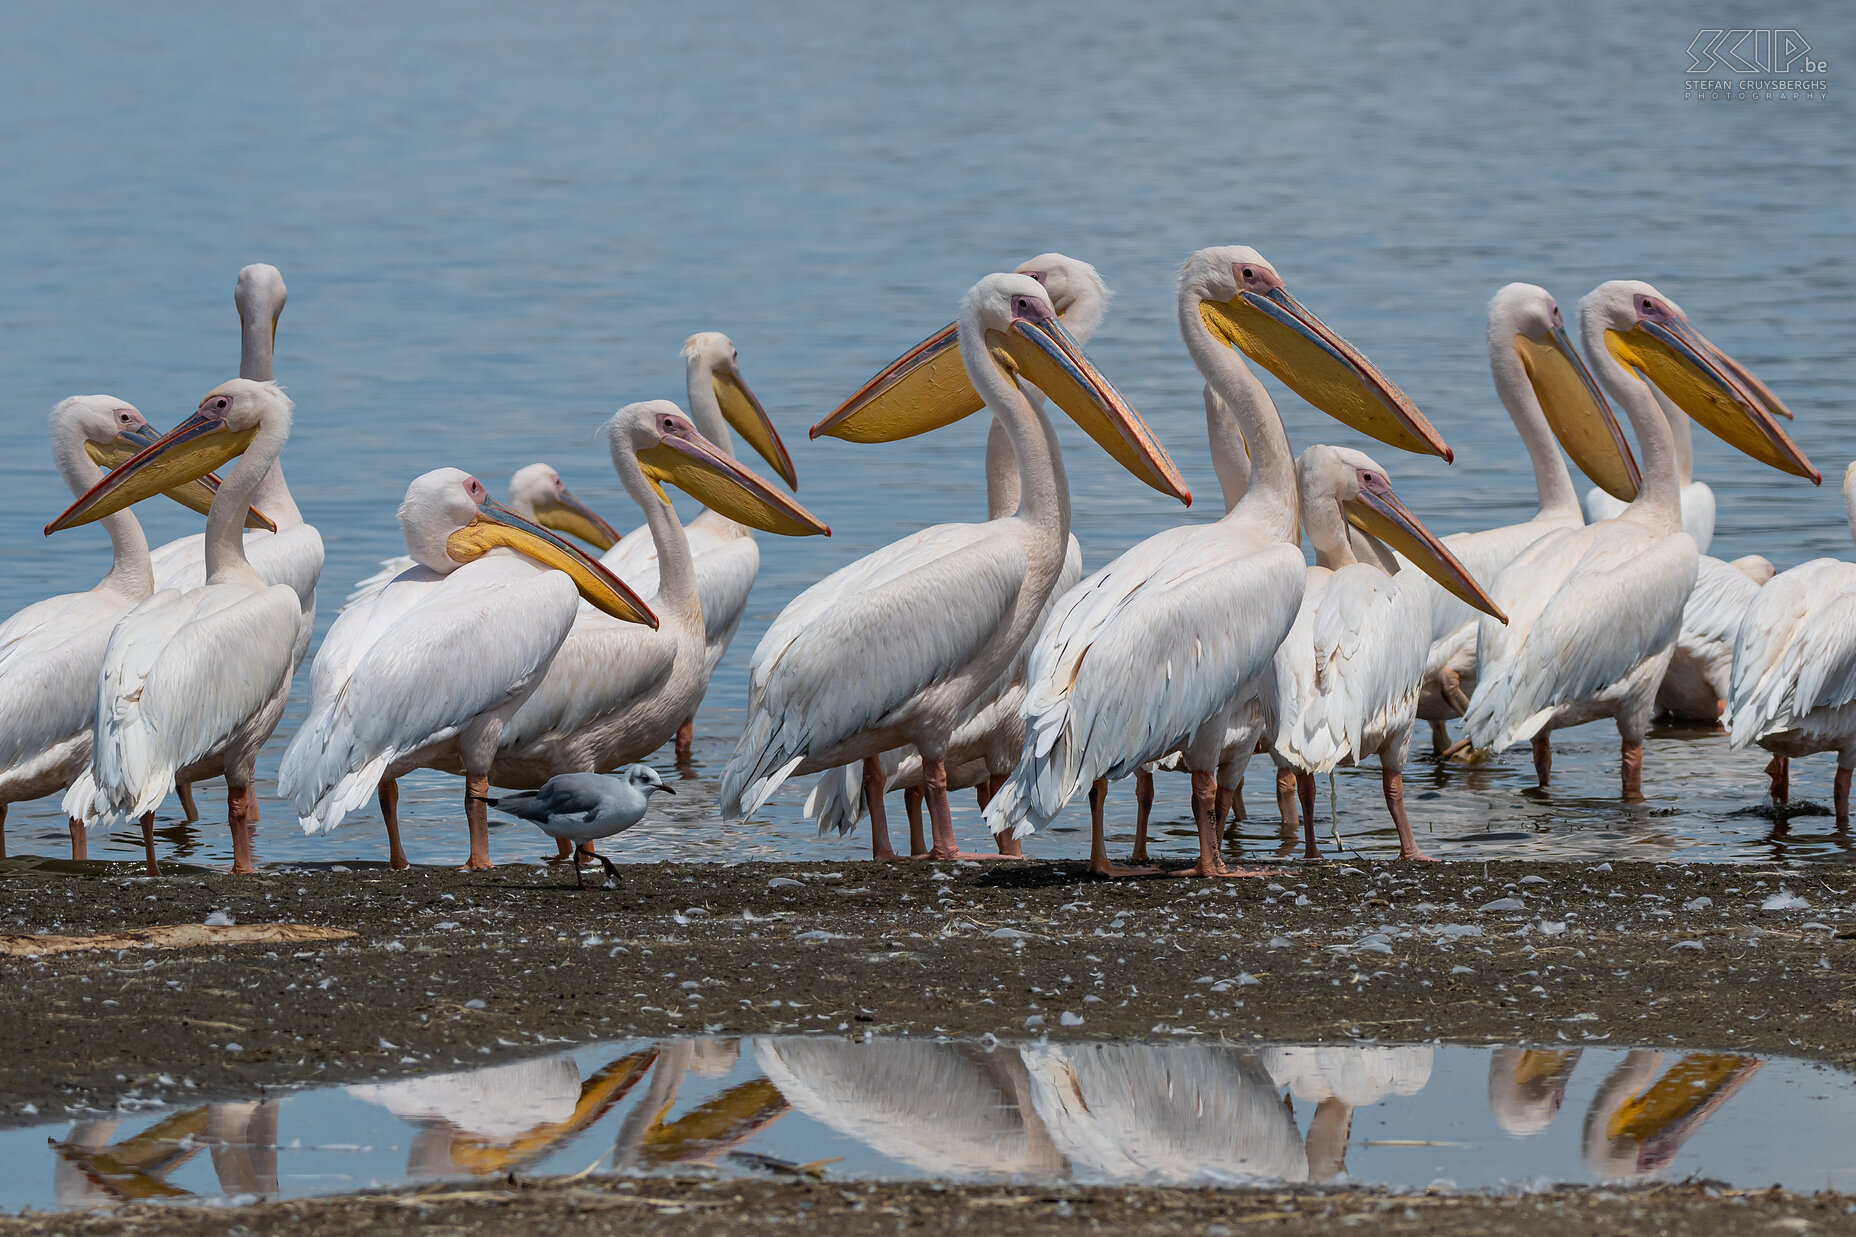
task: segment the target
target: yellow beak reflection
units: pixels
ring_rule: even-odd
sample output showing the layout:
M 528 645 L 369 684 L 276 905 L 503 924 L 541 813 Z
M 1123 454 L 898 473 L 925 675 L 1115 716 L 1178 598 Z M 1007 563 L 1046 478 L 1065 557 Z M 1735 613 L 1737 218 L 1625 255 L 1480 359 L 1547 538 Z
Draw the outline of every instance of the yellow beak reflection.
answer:
M 1359 494 L 1341 504 L 1348 523 L 1386 544 L 1466 604 L 1505 623 L 1507 617 L 1451 551 L 1423 525 L 1383 483 L 1370 485 L 1363 483 Z
M 1733 372 L 1740 368 L 1680 320 L 1659 323 L 1645 320 L 1625 332 L 1608 329 L 1605 334 L 1607 347 L 1620 363 L 1639 372 L 1699 424 L 1733 447 L 1775 469 L 1821 482 L 1821 476 L 1785 432 L 1759 396 L 1746 388 Z
M 1512 343 L 1550 428 L 1580 469 L 1609 494 L 1625 502 L 1635 501 L 1641 482 L 1640 470 L 1611 408 L 1563 329 L 1554 327 L 1538 340 L 1517 332 Z
M 1208 329 L 1255 360 L 1317 409 L 1377 440 L 1408 451 L 1454 459 L 1449 447 L 1407 396 L 1356 349 L 1318 319 L 1281 287 L 1262 293 L 1245 289 L 1229 302 L 1201 302 L 1200 313 Z
M 693 428 L 685 419 L 677 427 L 663 431 L 659 443 L 636 453 L 644 472 L 666 504 L 670 500 L 661 487 L 666 483 L 676 486 L 709 508 L 737 522 L 772 533 L 790 536 L 829 535 L 829 527 L 771 484 L 737 462 Z
M 457 562 L 468 563 L 497 547 L 510 548 L 549 568 L 562 571 L 573 580 L 582 597 L 594 607 L 619 620 L 658 627 L 658 619 L 641 598 L 600 563 L 549 532 L 491 499 L 482 505 L 470 523 L 452 533 L 446 542 L 447 554 Z
M 573 536 L 603 552 L 619 542 L 620 535 L 609 523 L 569 492 L 564 491 L 558 498 L 549 498 L 535 503 L 536 523 L 545 528 Z
M 223 420 L 197 411 L 165 435 L 146 446 L 98 482 L 45 529 L 46 534 L 100 520 L 156 494 L 178 489 L 214 471 L 244 451 L 258 432 L 256 426 L 240 431 L 231 430 Z
M 123 430 L 110 443 L 102 444 L 87 440 L 84 445 L 90 459 L 107 471 L 120 466 L 142 449 L 156 442 L 158 437 L 146 429 Z M 209 473 L 204 476 L 166 492 L 166 496 L 200 514 L 207 514 L 221 480 L 216 474 Z M 247 510 L 245 528 L 275 531 L 275 523 L 254 507 Z
M 752 391 L 737 372 L 718 370 L 713 374 L 712 385 L 724 418 L 732 429 L 743 437 L 791 488 L 797 488 L 797 476 L 790 456 L 770 418 Z
M 1611 1114 L 1604 1131 L 1608 1142 L 1636 1144 L 1641 1168 L 1653 1168 L 1667 1163 L 1684 1141 L 1759 1070 L 1763 1062 L 1745 1056 L 1717 1053 L 1690 1053 L 1651 1086 L 1623 1103 Z

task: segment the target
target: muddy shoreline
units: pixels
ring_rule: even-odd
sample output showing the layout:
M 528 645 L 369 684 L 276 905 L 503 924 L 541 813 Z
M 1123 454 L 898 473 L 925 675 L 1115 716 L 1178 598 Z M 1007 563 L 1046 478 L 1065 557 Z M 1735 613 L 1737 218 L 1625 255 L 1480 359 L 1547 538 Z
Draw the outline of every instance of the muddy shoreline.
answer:
M 1643 864 L 1561 865 L 1516 862 L 1467 865 L 1320 864 L 1257 880 L 1090 882 L 1076 865 L 668 864 L 628 868 L 618 888 L 576 890 L 562 869 L 287 871 L 251 877 L 31 872 L 0 879 L 0 932 L 78 934 L 203 921 L 218 911 L 240 924 L 290 922 L 346 929 L 356 936 L 332 942 L 81 953 L 1 960 L 0 1018 L 16 1032 L 0 1067 L 0 1121 L 13 1125 L 116 1104 L 118 1097 L 193 1102 L 284 1086 L 319 1085 L 493 1063 L 559 1043 L 684 1034 L 838 1034 L 1175 1038 L 1198 1035 L 1234 1040 L 1662 1044 L 1808 1057 L 1856 1067 L 1856 875 L 1837 869 Z M 1762 910 L 1783 895 L 1804 906 Z
M 0 1218 L 0 1235 L 80 1234 L 91 1237 L 157 1233 L 186 1237 L 307 1229 L 331 1235 L 397 1233 L 626 1234 L 672 1237 L 749 1232 L 828 1232 L 841 1237 L 908 1232 L 958 1232 L 984 1237 L 1111 1232 L 1135 1237 L 1233 1237 L 1237 1233 L 1318 1234 L 1360 1226 L 1372 1233 L 1563 1237 L 1567 1232 L 1701 1234 L 1856 1233 L 1855 1205 L 1844 1195 L 1727 1191 L 1694 1182 L 1629 1190 L 1557 1190 L 1508 1195 L 1399 1194 L 1349 1189 L 1018 1188 L 852 1183 L 589 1178 L 578 1182 L 496 1182 L 228 1208 L 138 1204 L 103 1213 Z

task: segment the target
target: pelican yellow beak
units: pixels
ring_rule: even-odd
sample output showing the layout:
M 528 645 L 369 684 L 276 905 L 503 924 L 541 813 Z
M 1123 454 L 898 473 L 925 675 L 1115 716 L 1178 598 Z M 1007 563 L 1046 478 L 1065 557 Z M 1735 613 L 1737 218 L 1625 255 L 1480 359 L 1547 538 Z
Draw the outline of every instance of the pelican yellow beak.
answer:
M 570 492 L 564 489 L 559 497 L 545 499 L 535 504 L 536 523 L 545 528 L 573 536 L 603 552 L 608 550 L 620 540 L 620 534 L 606 521 Z
M 981 410 L 985 405 L 966 374 L 958 349 L 957 324 L 949 324 L 884 368 L 827 417 L 809 430 L 809 438 L 827 436 L 863 443 L 894 441 L 930 432 Z
M 1006 332 L 988 331 L 986 342 L 993 359 L 1010 375 L 1023 378 L 1036 387 L 1130 473 L 1153 488 L 1191 505 L 1190 491 L 1162 445 L 1121 393 L 1099 372 L 1055 317 L 1036 320 L 1017 318 Z
M 796 471 L 785 446 L 766 411 L 737 371 L 718 369 L 713 374 L 712 385 L 724 418 L 732 429 L 743 437 L 791 488 L 797 489 Z
M 830 528 L 769 482 L 740 464 L 679 417 L 674 426 L 661 430 L 659 442 L 636 453 L 647 478 L 665 503 L 670 503 L 661 486 L 666 483 L 676 486 L 709 508 L 737 522 L 772 533 L 791 536 L 829 535 Z
M 1350 344 L 1297 302 L 1282 286 L 1261 292 L 1245 289 L 1228 302 L 1202 301 L 1199 312 L 1208 329 L 1259 363 L 1317 409 L 1382 442 L 1412 452 L 1454 459 L 1451 450 L 1410 399 Z
M 1627 503 L 1635 500 L 1641 484 L 1640 470 L 1612 410 L 1563 328 L 1555 325 L 1538 339 L 1517 332 L 1512 343 L 1551 430 L 1582 471 L 1610 495 Z
M 120 466 L 140 450 L 156 442 L 159 437 L 147 428 L 121 430 L 115 439 L 106 444 L 85 440 L 85 449 L 92 461 L 107 471 Z M 209 474 L 166 492 L 166 496 L 200 514 L 207 513 L 221 480 L 216 474 Z M 255 507 L 247 510 L 245 528 L 275 531 L 275 523 Z
M 1678 318 L 1662 322 L 1639 320 L 1629 331 L 1605 330 L 1606 346 L 1620 363 L 1639 372 L 1693 419 L 1728 444 L 1768 466 L 1821 483 L 1821 476 L 1781 427 L 1763 399 L 1736 376 L 1745 370 Z
M 658 1165 L 712 1160 L 778 1120 L 791 1110 L 791 1104 L 770 1081 L 762 1077 L 740 1084 L 712 1098 L 666 1125 L 661 1112 L 644 1134 L 641 1149 L 646 1160 Z
M 1616 1108 L 1606 1123 L 1606 1138 L 1612 1141 L 1626 1140 L 1641 1146 L 1652 1162 L 1667 1162 L 1680 1144 L 1756 1072 L 1764 1062 L 1751 1057 L 1718 1053 L 1697 1053 L 1688 1055 L 1655 1083 Z
M 540 526 L 529 521 L 492 499 L 482 505 L 469 523 L 453 532 L 446 541 L 447 554 L 457 562 L 468 563 L 497 547 L 510 548 L 549 568 L 568 574 L 587 603 L 617 619 L 658 628 L 658 619 L 643 600 L 632 590 L 596 560 Z
M 1749 393 L 1757 397 L 1767 411 L 1790 420 L 1795 420 L 1793 412 L 1750 370 L 1715 345 L 1691 325 L 1688 329 L 1693 336 L 1705 346 L 1711 359 L 1735 377 Z
M 109 473 L 43 530 L 48 534 L 100 520 L 154 495 L 180 489 L 202 478 L 242 453 L 257 434 L 257 426 L 235 432 L 221 417 L 209 415 L 202 408 L 164 435 L 148 443 Z M 267 519 L 261 526 L 274 527 Z
M 1507 617 L 1451 551 L 1415 517 L 1377 475 L 1370 481 L 1363 477 L 1359 494 L 1342 502 L 1343 514 L 1350 524 L 1392 548 L 1466 604 L 1507 624 Z

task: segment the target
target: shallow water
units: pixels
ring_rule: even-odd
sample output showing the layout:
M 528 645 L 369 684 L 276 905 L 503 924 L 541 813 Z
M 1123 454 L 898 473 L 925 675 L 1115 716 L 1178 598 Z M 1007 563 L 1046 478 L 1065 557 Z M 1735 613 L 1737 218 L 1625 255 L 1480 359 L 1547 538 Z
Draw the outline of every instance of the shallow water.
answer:
M 1092 353 L 1156 428 L 1201 498 L 1187 513 L 1132 481 L 1066 427 L 1078 535 L 1091 568 L 1158 528 L 1216 514 L 1196 377 L 1178 344 L 1169 289 L 1180 258 L 1205 243 L 1251 242 L 1275 261 L 1304 302 L 1364 349 L 1413 396 L 1457 450 L 1455 467 L 1374 449 L 1411 507 L 1442 533 L 1530 515 L 1531 475 L 1487 378 L 1481 314 L 1493 289 L 1514 278 L 1544 283 L 1568 306 L 1603 278 L 1652 279 L 1794 407 L 1796 438 L 1833 482 L 1856 444 L 1843 378 L 1856 316 L 1848 199 L 1856 136 L 1839 82 L 1824 100 L 1698 103 L 1681 97 L 1697 19 L 1669 9 L 1581 16 L 1560 6 L 1413 21 L 1368 5 L 1268 12 L 1241 23 L 1186 5 L 1131 8 L 1084 0 L 1036 22 L 986 6 L 895 15 L 848 4 L 795 11 L 692 4 L 639 19 L 593 6 L 552 11 L 545 25 L 490 3 L 451 5 L 441 26 L 422 13 L 348 2 L 281 17 L 260 9 L 41 6 L 12 14 L 0 50 L 0 98 L 34 122 L 0 132 L 0 372 L 11 411 L 0 423 L 0 613 L 97 579 L 107 554 L 96 530 L 39 536 L 68 499 L 46 463 L 41 412 L 66 393 L 108 390 L 170 425 L 235 364 L 232 277 L 244 262 L 273 261 L 290 283 L 276 370 L 299 404 L 288 475 L 328 548 L 319 624 L 325 629 L 348 586 L 401 547 L 393 512 L 409 478 L 444 463 L 478 470 L 493 483 L 542 458 L 623 529 L 637 524 L 591 432 L 615 405 L 683 392 L 678 346 L 691 330 L 724 329 L 794 452 L 804 502 L 834 526 L 832 539 L 765 540 L 756 598 L 699 718 L 705 794 L 738 727 L 747 657 L 770 615 L 821 574 L 919 527 L 983 510 L 978 422 L 893 447 L 805 441 L 804 430 L 877 368 L 943 322 L 976 276 L 1052 248 L 1093 260 L 1119 295 Z M 1729 753 L 1720 735 L 1650 745 L 1647 806 L 1616 805 L 1614 735 L 1598 726 L 1560 736 L 1553 795 L 1529 799 L 1525 752 L 1447 776 L 1412 812 L 1434 853 L 1734 859 L 1842 857 L 1817 816 L 1773 841 L 1755 756 Z M 1762 552 L 1782 566 L 1851 549 L 1836 494 L 1758 468 L 1699 433 L 1695 473 L 1716 489 L 1718 556 Z M 614 848 L 626 856 L 838 857 L 865 845 L 813 840 L 794 787 L 749 826 L 720 827 L 687 796 Z M 463 851 L 455 780 L 415 776 L 401 799 L 414 861 L 454 861 Z M 276 802 L 266 802 L 260 858 L 333 861 L 380 853 L 371 813 L 332 839 L 301 840 Z M 1342 832 L 1367 855 L 1389 853 L 1371 773 L 1341 778 Z M 13 850 L 58 853 L 63 825 L 51 799 L 9 813 Z M 172 802 L 161 817 L 166 852 L 225 862 L 224 828 L 180 829 Z M 1296 442 L 1356 440 L 1269 380 Z M 1849 25 L 1838 7 L 1798 5 L 1785 16 L 1820 50 Z M 1186 854 L 1183 779 L 1162 779 L 1162 848 Z M 1267 777 L 1258 777 L 1244 850 L 1274 849 Z M 152 538 L 195 530 L 194 516 L 145 505 Z M 1799 794 L 1827 799 L 1829 767 L 1803 766 Z M 537 835 L 502 832 L 498 858 L 535 854 Z M 1031 853 L 1081 855 L 1083 839 L 1059 831 Z M 267 779 L 297 719 L 292 711 L 260 766 Z M 969 799 L 956 824 L 977 843 Z
M 623 1172 L 817 1172 L 829 1178 L 1226 1185 L 1278 1181 L 1472 1189 L 1702 1177 L 1736 1186 L 1850 1190 L 1856 1179 L 1847 1141 L 1856 1130 L 1856 1077 L 1815 1063 L 1732 1054 L 1604 1047 L 1310 1046 L 1114 1042 L 1002 1043 L 791 1037 L 615 1042 L 511 1064 L 260 1096 L 242 1102 L 158 1107 L 128 1099 L 117 1112 L 0 1131 L 0 1211 L 97 1206 L 130 1199 L 292 1197 L 435 1179 L 577 1173 L 590 1167 Z

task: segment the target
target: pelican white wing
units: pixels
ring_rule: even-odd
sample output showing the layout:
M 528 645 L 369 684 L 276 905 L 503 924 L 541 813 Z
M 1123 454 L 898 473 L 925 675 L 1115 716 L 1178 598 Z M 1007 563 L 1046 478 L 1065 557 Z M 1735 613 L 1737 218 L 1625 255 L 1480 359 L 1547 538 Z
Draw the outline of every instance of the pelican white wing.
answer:
M 97 679 L 111 630 L 130 603 L 122 594 L 95 590 L 49 598 L 24 608 L 0 625 L 0 788 L 10 789 L 16 781 L 28 786 L 47 772 L 39 767 L 60 748 L 77 739 L 87 755 L 89 734 L 95 715 Z
M 1295 626 L 1274 657 L 1279 724 L 1274 746 L 1281 756 L 1309 772 L 1324 773 L 1375 752 L 1379 741 L 1414 717 L 1429 643 L 1430 606 L 1427 594 L 1415 581 L 1428 578 L 1413 567 L 1389 576 L 1376 566 L 1356 562 L 1332 572 L 1313 567 Z
M 1807 562 L 1775 577 L 1758 591 L 1745 613 L 1734 655 L 1729 728 L 1733 746 L 1742 748 L 1766 736 L 1794 729 L 1814 711 L 1832 709 L 1856 702 L 1856 565 L 1825 557 Z
M 306 832 L 324 832 L 373 796 L 380 780 L 397 761 L 451 739 L 483 715 L 523 700 L 540 680 L 574 620 L 579 595 L 569 577 L 512 554 L 492 553 L 442 577 L 417 567 L 342 613 L 329 631 L 312 673 L 312 697 L 306 719 L 286 752 L 280 772 L 279 791 L 294 802 Z
M 1623 682 L 1634 670 L 1670 649 L 1680 628 L 1683 608 L 1694 583 L 1698 558 L 1694 540 L 1686 535 L 1658 536 L 1625 519 L 1549 534 L 1522 552 L 1496 580 L 1492 596 L 1508 617 L 1507 626 L 1485 616 L 1478 635 L 1478 685 L 1465 723 L 1476 747 L 1497 750 L 1531 739 L 1562 705 L 1583 701 Z
M 1059 599 L 1028 660 L 1025 746 L 1018 766 L 986 811 L 994 831 L 1016 826 L 1020 836 L 1052 820 L 1075 795 L 1099 777 L 1120 778 L 1169 752 L 1267 670 L 1272 656 L 1294 621 L 1302 597 L 1306 568 L 1298 548 L 1278 542 L 1259 545 L 1214 524 L 1173 528 L 1141 542 Z
M 286 686 L 294 667 L 295 635 L 301 608 L 296 592 L 282 584 L 254 590 L 239 583 L 201 587 L 185 593 L 167 588 L 125 614 L 110 636 L 97 686 L 97 713 L 91 770 L 74 783 L 63 802 L 66 812 L 95 828 L 151 811 L 173 790 L 176 771 L 224 749 Z
M 955 675 L 1009 618 L 1024 581 L 1026 562 L 1021 541 L 985 524 L 948 524 L 931 527 L 851 564 L 802 593 L 778 616 L 756 649 L 750 665 L 750 713 L 747 726 L 723 777 L 721 805 L 728 815 L 751 814 L 809 757 L 822 758 L 834 745 L 874 727 L 926 689 Z M 857 650 L 856 664 L 845 663 L 846 649 Z

